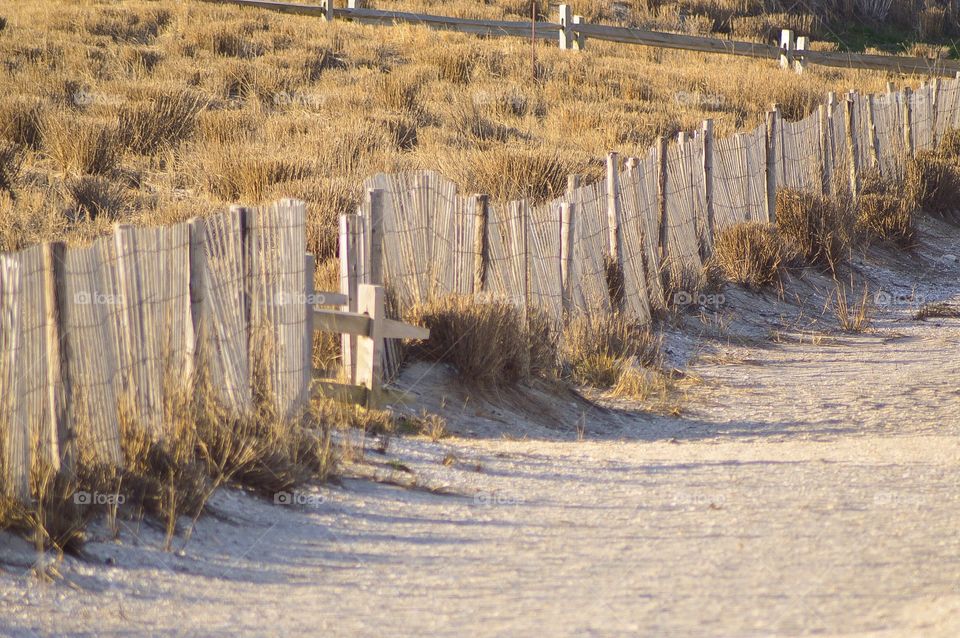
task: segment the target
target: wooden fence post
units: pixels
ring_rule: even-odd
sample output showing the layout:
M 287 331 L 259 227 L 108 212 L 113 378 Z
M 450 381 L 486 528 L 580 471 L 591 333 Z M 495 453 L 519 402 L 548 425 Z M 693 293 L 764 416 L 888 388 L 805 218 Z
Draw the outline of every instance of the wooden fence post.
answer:
M 72 407 L 72 389 L 68 363 L 70 356 L 69 343 L 65 336 L 65 313 L 67 305 L 65 282 L 66 246 L 63 242 L 46 242 L 42 246 L 45 316 L 44 320 L 47 370 L 47 415 L 51 440 L 41 444 L 50 446 L 50 457 L 55 469 L 70 476 L 75 469 L 75 434 L 70 426 L 70 419 Z
M 829 134 L 827 114 L 827 106 L 822 104 L 818 106 L 818 119 L 819 137 L 821 189 L 824 196 L 829 195 L 830 189 L 830 170 L 831 165 L 829 141 Z
M 668 218 L 666 188 L 667 184 L 667 160 L 668 140 L 662 136 L 657 138 L 657 166 L 658 174 L 657 185 L 658 219 L 659 228 L 658 243 L 662 265 L 668 256 Z
M 872 93 L 867 96 L 866 106 L 867 124 L 869 139 L 870 162 L 871 168 L 876 171 L 880 171 L 879 158 L 879 144 L 875 122 L 875 97 Z
M 586 38 L 584 34 L 580 32 L 575 32 L 573 43 L 573 49 L 579 51 L 585 50 L 585 44 Z M 574 15 L 572 19 L 573 25 L 581 25 L 585 23 L 581 15 Z
M 474 294 L 482 293 L 486 286 L 487 274 L 489 263 L 489 197 L 485 194 L 476 194 L 473 196 L 476 218 L 474 241 L 474 257 L 475 261 L 473 290 Z
M 793 64 L 793 51 L 795 44 L 793 31 L 788 29 L 783 29 L 781 32 L 780 43 L 781 54 L 780 55 L 780 65 L 781 69 L 790 69 Z
M 889 81 L 886 84 L 886 92 L 888 96 L 888 97 L 892 97 L 895 92 L 895 86 L 893 82 Z
M 370 214 L 364 227 L 365 232 L 365 249 L 364 254 L 367 262 L 361 265 L 364 276 L 365 283 L 384 284 L 383 259 L 383 241 L 384 237 L 383 206 L 384 192 L 380 189 L 368 189 L 366 195 L 366 203 Z
M 340 271 L 340 292 L 347 296 L 347 303 L 346 310 L 350 312 L 357 312 L 358 306 L 359 268 L 358 260 L 359 242 L 359 218 L 355 215 L 340 215 L 339 247 Z M 341 339 L 343 369 L 351 384 L 357 384 L 357 336 L 344 334 Z
M 560 4 L 558 9 L 559 15 L 559 23 L 562 27 L 559 31 L 559 48 L 562 50 L 569 50 L 573 48 L 573 33 L 571 29 L 572 21 L 572 11 L 570 6 L 566 4 Z
M 767 220 L 770 224 L 776 224 L 776 214 L 775 210 L 777 185 L 776 168 L 777 134 L 777 130 L 779 125 L 777 108 L 776 107 L 767 112 L 766 129 L 765 162 L 765 184 L 766 200 L 765 204 Z
M 206 224 L 202 219 L 192 218 L 188 220 L 190 237 L 189 256 L 189 291 L 194 340 L 193 347 L 193 371 L 205 370 L 207 351 L 207 317 L 209 313 L 208 298 L 209 279 Z
M 806 36 L 799 36 L 796 41 L 796 53 L 794 61 L 794 69 L 797 74 L 802 74 L 805 70 L 806 64 L 804 54 L 809 49 L 809 38 Z
M 855 94 L 852 92 L 844 102 L 844 109 L 847 149 L 848 153 L 850 177 L 850 186 L 851 194 L 855 199 L 859 194 L 859 176 L 857 158 L 857 144 L 855 127 L 856 123 L 854 113 L 854 98 Z
M 566 195 L 567 199 L 572 201 L 575 191 L 579 189 L 581 184 L 581 176 L 572 174 L 568 175 L 567 182 Z
M 610 152 L 607 157 L 606 165 L 607 183 L 607 208 L 608 230 L 608 248 L 611 261 L 619 267 L 620 263 L 620 244 L 619 221 L 621 216 L 620 209 L 621 205 L 620 198 L 620 186 L 618 162 L 618 152 Z
M 382 381 L 382 360 L 381 351 L 384 332 L 385 306 L 384 289 L 380 285 L 360 284 L 358 288 L 358 303 L 356 312 L 367 315 L 371 318 L 368 334 L 356 336 L 357 344 L 356 351 L 357 359 L 355 384 L 364 386 L 367 390 L 367 408 L 378 408 Z
M 305 349 L 303 366 L 305 378 L 305 396 L 309 398 L 310 383 L 313 377 L 313 354 L 314 332 L 313 317 L 317 298 L 315 285 L 316 260 L 314 254 L 306 253 L 304 257 L 305 263 L 305 280 L 306 328 Z
M 743 202 L 743 206 L 745 215 L 744 220 L 749 221 L 753 220 L 753 184 L 749 154 L 743 133 L 734 133 L 738 155 L 740 174 L 743 179 L 742 192 L 744 193 Z
M 328 22 L 334 20 L 334 0 L 320 0 L 320 5 L 323 10 L 323 19 Z
M 565 314 L 570 311 L 572 303 L 571 294 L 571 283 L 570 278 L 574 247 L 573 240 L 575 236 L 573 227 L 575 211 L 575 205 L 568 202 L 562 202 L 560 208 L 561 214 L 560 237 L 560 259 L 562 308 Z
M 901 101 L 903 112 L 903 130 L 905 151 L 908 158 L 914 157 L 914 149 L 912 127 L 912 101 L 911 97 L 912 93 L 910 87 L 904 87 L 901 93 Z
M 714 243 L 714 195 L 713 172 L 714 140 L 714 123 L 712 119 L 705 119 L 702 127 L 703 143 L 703 151 L 702 166 L 704 185 L 705 232 L 711 251 Z
M 938 141 L 938 125 L 940 101 L 941 78 L 934 78 L 932 82 L 931 91 L 931 107 L 932 121 L 930 125 L 932 129 L 932 139 L 934 148 L 936 148 Z

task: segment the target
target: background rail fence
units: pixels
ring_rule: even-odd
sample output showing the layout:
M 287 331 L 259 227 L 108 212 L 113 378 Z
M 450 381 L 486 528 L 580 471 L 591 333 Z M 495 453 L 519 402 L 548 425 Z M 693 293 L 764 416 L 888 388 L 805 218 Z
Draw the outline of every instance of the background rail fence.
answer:
M 358 268 L 370 282 L 384 283 L 395 295 L 401 310 L 451 294 L 468 294 L 534 308 L 551 317 L 557 327 L 577 314 L 622 311 L 641 324 L 650 322 L 653 311 L 695 299 L 696 285 L 717 233 L 739 222 L 775 223 L 777 190 L 786 187 L 827 195 L 857 193 L 868 172 L 890 180 L 902 180 L 907 160 L 919 150 L 935 148 L 946 132 L 960 126 L 960 80 L 952 79 L 877 95 L 828 95 L 826 102 L 801 121 L 785 122 L 775 105 L 756 129 L 715 141 L 712 120 L 672 141 L 663 138 L 642 157 L 620 158 L 615 152 L 608 155 L 606 178 L 583 186 L 578 176 L 571 176 L 564 196 L 547 202 L 517 201 L 496 204 L 486 195 L 460 195 L 452 182 L 431 171 L 375 175 L 364 182 L 368 195 L 354 222 L 363 238 Z M 607 276 L 610 263 L 622 274 L 623 295 L 612 295 Z M 367 262 L 370 255 L 377 255 L 374 274 Z
M 558 42 L 561 49 L 584 50 L 588 38 L 618 43 L 778 60 L 781 67 L 802 73 L 807 64 L 844 68 L 859 68 L 917 75 L 955 77 L 960 71 L 960 61 L 955 60 L 813 50 L 807 37 L 795 37 L 791 30 L 783 30 L 779 45 L 738 41 L 712 37 L 660 32 L 643 29 L 587 23 L 582 16 L 573 14 L 571 5 L 559 4 L 557 22 L 480 20 L 368 8 L 366 1 L 348 0 L 348 7 L 334 7 L 334 0 L 320 0 L 315 4 L 294 3 L 271 0 L 206 0 L 204 1 L 266 9 L 286 13 L 318 17 L 328 21 L 339 19 L 374 25 L 411 24 L 481 36 L 533 38 Z
M 314 372 L 312 365 L 313 331 L 324 330 L 353 334 L 356 341 L 353 379 L 356 400 L 375 403 L 381 380 L 382 338 L 427 338 L 429 331 L 386 320 L 382 286 L 359 285 L 354 312 L 319 308 L 324 305 L 345 305 L 338 292 L 316 293 L 313 289 L 314 258 L 305 253 L 305 205 L 292 199 L 257 208 L 233 207 L 223 213 L 160 229 L 117 225 L 113 233 L 83 248 L 48 242 L 0 258 L 0 494 L 29 501 L 31 467 L 70 471 L 79 458 L 112 465 L 122 464 L 121 415 L 156 441 L 169 435 L 165 406 L 201 375 L 208 381 L 199 391 L 214 393 L 214 399 L 240 417 L 254 409 L 254 387 L 262 389 L 277 415 L 295 420 L 305 409 Z

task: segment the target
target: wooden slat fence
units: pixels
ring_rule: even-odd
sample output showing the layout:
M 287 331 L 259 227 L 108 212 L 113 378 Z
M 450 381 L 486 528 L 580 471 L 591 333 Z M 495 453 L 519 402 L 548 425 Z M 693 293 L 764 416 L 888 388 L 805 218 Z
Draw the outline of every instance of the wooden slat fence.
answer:
M 960 113 L 960 78 L 878 95 L 830 95 L 825 103 L 799 122 L 785 121 L 775 106 L 763 123 L 749 131 L 714 141 L 711 122 L 668 143 L 664 140 L 641 158 L 627 158 L 622 169 L 615 153 L 610 156 L 607 178 L 587 185 L 572 175 L 565 195 L 550 201 L 493 203 L 484 195 L 460 196 L 451 181 L 431 172 L 373 176 L 364 185 L 382 201 L 382 242 L 372 251 L 384 254 L 383 282 L 396 293 L 402 307 L 454 293 L 471 293 L 545 311 L 558 324 L 571 315 L 622 310 L 642 323 L 649 322 L 652 312 L 667 305 L 665 271 L 674 270 L 673 282 L 693 282 L 712 251 L 713 236 L 733 223 L 775 221 L 775 191 L 785 187 L 834 195 L 857 191 L 868 172 L 875 171 L 887 179 L 902 179 L 906 158 L 919 150 L 930 149 L 957 124 Z M 616 262 L 623 277 L 624 298 L 611 297 L 606 267 Z M 374 224 L 369 206 L 360 212 L 368 225 Z
M 235 208 L 222 214 L 160 229 L 116 225 L 113 234 L 82 248 L 44 243 L 0 258 L 0 492 L 24 500 L 28 499 L 31 467 L 69 470 L 79 450 L 95 462 L 121 463 L 120 418 L 125 418 L 155 439 L 168 435 L 165 408 L 196 372 L 202 372 L 225 406 L 240 415 L 252 407 L 252 386 L 266 384 L 279 415 L 293 418 L 305 404 L 310 380 L 313 320 L 305 258 L 304 204 L 294 200 L 254 209 Z

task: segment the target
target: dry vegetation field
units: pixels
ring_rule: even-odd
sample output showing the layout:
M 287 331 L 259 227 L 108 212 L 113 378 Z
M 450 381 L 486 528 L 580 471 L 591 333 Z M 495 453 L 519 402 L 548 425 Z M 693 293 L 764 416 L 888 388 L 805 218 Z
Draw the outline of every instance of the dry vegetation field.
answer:
M 585 53 L 564 52 L 551 44 L 440 33 L 414 27 L 373 27 L 196 2 L 124 0 L 110 2 L 34 0 L 3 5 L 0 60 L 0 249 L 9 250 L 50 238 L 82 243 L 105 232 L 114 221 L 165 225 L 237 202 L 252 203 L 288 195 L 307 201 L 310 249 L 324 259 L 334 254 L 336 216 L 356 206 L 362 180 L 374 172 L 421 168 L 439 169 L 469 192 L 486 192 L 499 199 L 555 193 L 572 171 L 599 177 L 607 150 L 639 155 L 658 137 L 696 128 L 704 117 L 715 118 L 719 136 L 754 126 L 774 101 L 790 119 L 802 117 L 830 90 L 880 91 L 886 78 L 876 73 L 817 70 L 803 76 L 778 71 L 774 63 L 592 42 Z M 383 6 L 521 19 L 530 3 L 504 1 L 492 3 L 389 3 Z M 603 20 L 621 5 L 595 2 L 574 9 Z

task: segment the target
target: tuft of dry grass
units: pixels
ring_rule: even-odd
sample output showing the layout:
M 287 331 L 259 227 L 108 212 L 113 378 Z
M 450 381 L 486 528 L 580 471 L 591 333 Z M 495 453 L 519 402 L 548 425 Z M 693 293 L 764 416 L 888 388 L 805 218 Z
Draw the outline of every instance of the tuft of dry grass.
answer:
M 565 327 L 560 353 L 565 376 L 577 384 L 607 389 L 615 387 L 626 370 L 635 366 L 646 367 L 657 365 L 660 359 L 660 341 L 648 327 L 641 326 L 622 314 L 591 313 L 572 318 Z
M 124 104 L 118 112 L 120 140 L 126 147 L 139 154 L 149 155 L 174 145 L 189 138 L 196 128 L 198 115 L 204 106 L 202 99 L 196 94 L 186 91 L 162 92 L 146 101 L 133 104 Z
M 843 284 L 838 281 L 831 297 L 833 301 L 832 309 L 841 329 L 846 332 L 855 333 L 864 332 L 871 324 L 870 309 L 870 300 L 869 287 L 864 286 L 863 293 L 859 300 L 855 297 L 854 286 L 852 280 L 849 289 Z
M 547 320 L 537 319 L 533 312 L 526 322 L 522 309 L 504 302 L 479 300 L 464 296 L 451 295 L 432 302 L 416 306 L 409 311 L 408 321 L 430 328 L 430 338 L 413 346 L 411 354 L 422 359 L 447 363 L 453 366 L 461 380 L 483 386 L 511 385 L 550 374 L 556 360 L 556 345 Z
M 116 120 L 103 120 L 62 112 L 46 118 L 43 123 L 43 133 L 44 149 L 49 156 L 64 173 L 72 175 L 85 174 L 109 174 L 117 168 L 120 158 L 119 134 Z
M 44 108 L 42 102 L 18 96 L 0 101 L 0 136 L 16 144 L 36 150 L 40 148 L 42 137 L 41 124 L 44 118 Z
M 71 204 L 71 208 L 67 217 L 73 221 L 84 219 L 92 220 L 102 218 L 112 221 L 122 218 L 132 203 L 131 198 L 121 184 L 100 176 L 92 175 L 84 175 L 66 182 L 66 186 Z
M 954 158 L 940 151 L 918 151 L 914 159 L 907 164 L 906 177 L 906 190 L 914 194 L 922 210 L 938 214 L 950 213 L 957 210 L 960 199 L 960 166 Z
M 421 410 L 420 414 L 400 416 L 398 426 L 401 431 L 426 436 L 435 442 L 447 436 L 446 422 L 444 418 L 437 414 L 429 413 L 425 410 Z
M 715 238 L 713 259 L 728 280 L 752 289 L 759 289 L 776 284 L 780 279 L 780 271 L 787 259 L 786 250 L 775 228 L 769 225 L 755 222 L 748 222 L 731 226 L 722 230 Z
M 14 192 L 14 185 L 16 180 L 20 173 L 24 161 L 23 154 L 18 146 L 14 144 L 0 140 L 0 191 Z
M 834 270 L 847 259 L 854 242 L 854 218 L 852 209 L 845 204 L 813 193 L 791 189 L 782 189 L 777 192 L 776 209 L 776 225 L 780 236 L 791 250 L 809 263 Z
M 914 314 L 913 319 L 922 321 L 933 318 L 960 318 L 960 306 L 952 305 L 946 302 L 937 302 L 925 304 Z

